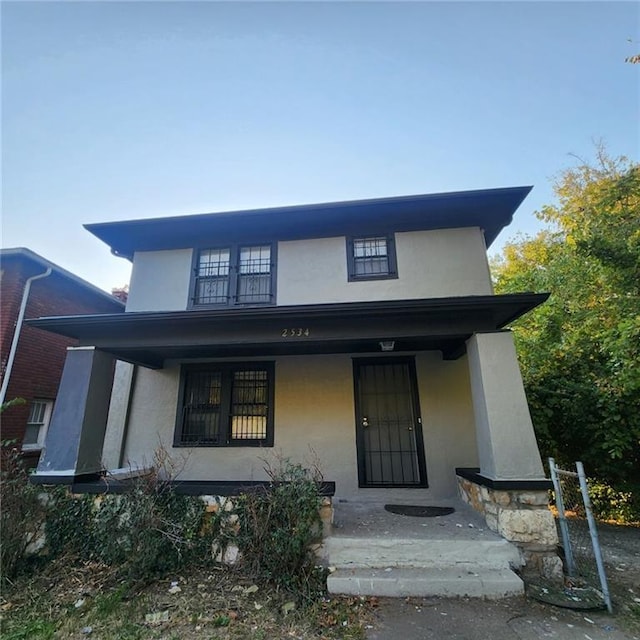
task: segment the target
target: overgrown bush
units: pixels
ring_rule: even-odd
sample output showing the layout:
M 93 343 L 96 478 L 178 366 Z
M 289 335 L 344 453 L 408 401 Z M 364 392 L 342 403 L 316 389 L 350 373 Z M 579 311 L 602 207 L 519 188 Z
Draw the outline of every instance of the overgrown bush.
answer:
M 30 544 L 35 543 L 40 533 L 44 515 L 42 506 L 38 497 L 38 489 L 29 482 L 28 475 L 19 451 L 10 443 L 3 443 L 2 452 L 2 464 L 0 472 L 0 572 L 2 583 L 12 580 L 19 571 L 23 569 L 27 561 L 27 550 Z
M 67 492 L 58 490 L 52 497 L 51 508 L 46 527 L 50 552 L 55 555 L 68 551 L 112 565 L 119 566 L 123 577 L 134 580 L 146 580 L 189 564 L 201 565 L 212 560 L 212 545 L 220 536 L 223 513 L 208 513 L 200 497 L 181 495 L 154 474 L 148 477 L 136 479 L 129 491 L 118 495 L 94 496 L 72 496 Z
M 53 558 L 68 552 L 77 554 L 82 557 L 90 557 L 93 546 L 91 520 L 93 516 L 93 504 L 94 496 L 86 495 L 73 495 L 66 486 L 48 487 L 47 494 L 47 512 L 45 526 L 45 531 L 47 555 Z
M 236 499 L 236 509 L 239 519 L 238 543 L 244 568 L 257 577 L 268 580 L 277 586 L 302 596 L 310 596 L 322 587 L 315 561 L 312 545 L 321 539 L 321 522 L 319 514 L 320 498 L 318 487 L 319 476 L 297 464 L 284 459 L 275 470 L 267 464 L 266 470 L 271 479 L 271 485 L 263 490 L 250 492 Z
M 321 539 L 320 498 L 318 487 L 320 474 L 288 461 L 281 461 L 276 469 L 266 465 L 271 481 L 269 486 L 207 508 L 200 497 L 183 495 L 176 492 L 161 468 L 131 481 L 125 493 L 97 495 L 72 495 L 67 487 L 56 487 L 48 491 L 42 504 L 39 499 L 40 490 L 31 484 L 15 448 L 7 455 L 2 468 L 2 576 L 11 579 L 24 561 L 28 545 L 44 533 L 46 542 L 46 556 L 50 559 L 69 553 L 85 560 L 94 560 L 118 568 L 119 576 L 129 582 L 146 581 L 189 565 L 201 565 L 218 561 L 229 543 L 237 545 L 242 557 L 242 566 L 252 577 L 266 579 L 276 586 L 307 597 L 323 592 L 324 576 L 316 568 L 312 545 Z

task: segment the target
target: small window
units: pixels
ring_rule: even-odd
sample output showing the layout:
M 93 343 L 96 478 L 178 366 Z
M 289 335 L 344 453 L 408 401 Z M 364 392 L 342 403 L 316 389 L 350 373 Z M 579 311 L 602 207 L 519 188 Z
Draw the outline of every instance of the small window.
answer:
M 273 446 L 273 363 L 260 363 L 260 365 L 196 365 L 183 368 L 181 403 L 179 408 L 175 442 L 175 446 Z
M 273 301 L 273 273 L 272 248 L 269 244 L 259 246 L 238 246 L 215 249 L 203 249 L 198 252 L 195 270 L 195 282 L 193 300 L 194 306 L 207 305 L 222 305 L 226 306 L 241 305 L 268 304 Z
M 26 426 L 22 446 L 23 450 L 41 449 L 43 446 L 53 407 L 53 401 L 49 400 L 34 400 L 31 405 L 29 417 Z
M 397 278 L 397 270 L 395 248 L 393 236 L 352 237 L 347 241 L 349 277 L 349 281 L 380 279 Z

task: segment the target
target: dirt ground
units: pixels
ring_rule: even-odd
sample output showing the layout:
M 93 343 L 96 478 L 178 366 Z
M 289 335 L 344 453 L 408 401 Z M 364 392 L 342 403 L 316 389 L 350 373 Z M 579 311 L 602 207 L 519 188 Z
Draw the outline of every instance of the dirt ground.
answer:
M 598 533 L 603 552 L 607 575 L 615 611 L 628 618 L 636 632 L 640 635 L 640 526 L 622 526 L 606 524 L 598 524 Z

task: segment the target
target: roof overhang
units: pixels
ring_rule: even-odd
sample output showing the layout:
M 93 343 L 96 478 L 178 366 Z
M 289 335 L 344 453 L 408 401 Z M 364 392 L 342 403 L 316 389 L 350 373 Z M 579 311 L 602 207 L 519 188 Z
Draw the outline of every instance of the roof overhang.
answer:
M 148 251 L 200 247 L 205 238 L 208 246 L 223 243 L 254 242 L 328 237 L 345 235 L 372 234 L 433 229 L 476 227 L 483 230 L 487 247 L 493 242 L 502 229 L 510 223 L 513 215 L 532 187 L 531 186 L 442 193 L 281 207 L 91 224 L 84 225 L 86 229 L 111 247 L 114 254 L 131 259 L 136 251 Z
M 42 269 L 50 269 L 55 274 L 64 278 L 83 290 L 88 294 L 113 304 L 114 309 L 120 308 L 124 313 L 125 304 L 114 296 L 54 263 L 44 258 L 30 249 L 22 247 L 6 248 L 0 249 L 0 263 L 9 260 L 18 260 L 30 263 Z
M 92 345 L 125 361 L 151 368 L 162 368 L 166 360 L 224 357 L 255 357 L 279 355 L 380 352 L 380 341 L 394 341 L 394 352 L 409 352 L 425 350 L 441 350 L 445 359 L 455 359 L 464 353 L 466 340 L 475 332 L 499 330 L 546 300 L 549 294 L 522 293 L 518 294 L 406 300 L 214 310 L 163 312 L 130 312 L 122 314 L 94 315 L 42 318 L 26 321 L 31 326 L 77 339 L 81 345 Z

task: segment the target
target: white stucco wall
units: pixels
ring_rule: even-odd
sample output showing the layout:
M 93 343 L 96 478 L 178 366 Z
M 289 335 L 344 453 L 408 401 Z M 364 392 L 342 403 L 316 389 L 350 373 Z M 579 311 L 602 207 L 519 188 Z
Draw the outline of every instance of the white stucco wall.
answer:
M 276 300 L 278 305 L 288 305 L 478 295 L 492 294 L 492 288 L 483 235 L 479 228 L 465 228 L 397 233 L 395 237 L 398 268 L 398 278 L 378 281 L 348 282 L 346 241 L 345 237 L 338 237 L 278 242 Z M 136 252 L 134 258 L 127 311 L 166 311 L 187 309 L 191 283 L 193 249 L 145 252 Z
M 523 384 L 512 334 L 507 331 L 474 334 L 467 343 L 472 399 L 474 406 L 481 473 L 489 478 L 504 480 L 541 479 L 545 477 Z
M 278 357 L 275 366 L 275 448 L 230 447 L 220 448 L 172 448 L 173 441 L 180 369 L 178 365 L 155 371 L 140 368 L 131 409 L 124 464 L 143 465 L 152 461 L 153 452 L 161 444 L 171 452 L 182 480 L 265 480 L 264 460 L 274 460 L 276 453 L 309 464 L 318 460 L 326 480 L 336 481 L 336 497 L 365 499 L 386 490 L 358 489 L 352 362 L 350 355 Z M 477 466 L 473 416 L 466 361 L 443 362 L 437 352 L 418 354 L 416 361 L 429 485 L 428 494 L 438 498 L 456 494 L 455 466 Z
M 466 356 L 454 361 L 442 361 L 439 352 L 425 352 L 416 355 L 416 371 L 422 414 L 428 481 L 436 496 L 447 496 L 455 494 L 457 484 L 455 467 L 477 467 L 478 462 L 473 405 L 470 391 L 469 374 Z
M 183 310 L 187 308 L 191 278 L 192 260 L 193 250 L 189 249 L 160 251 L 136 252 L 134 256 L 131 279 L 126 311 L 170 311 Z
M 344 237 L 304 240 L 278 243 L 277 303 L 281 305 L 345 302 L 493 294 L 483 235 L 479 228 L 466 228 L 396 233 L 395 238 L 399 278 L 374 281 L 348 282 L 346 241 Z

